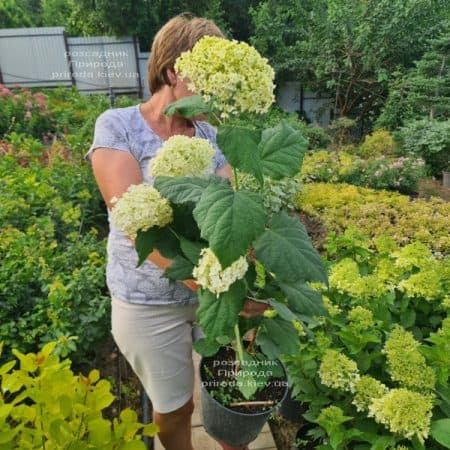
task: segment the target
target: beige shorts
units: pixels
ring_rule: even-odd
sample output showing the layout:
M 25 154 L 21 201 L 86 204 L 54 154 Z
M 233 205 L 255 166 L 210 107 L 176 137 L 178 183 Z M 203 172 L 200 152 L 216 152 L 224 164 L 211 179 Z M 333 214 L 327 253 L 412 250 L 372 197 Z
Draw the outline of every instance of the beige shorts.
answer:
M 165 306 L 132 304 L 112 297 L 112 333 L 118 347 L 139 378 L 152 403 L 154 411 L 161 413 L 171 412 L 186 404 L 193 394 L 194 380 L 194 370 L 192 354 L 192 343 L 203 334 L 199 326 L 194 326 L 195 314 L 197 305 L 169 305 Z

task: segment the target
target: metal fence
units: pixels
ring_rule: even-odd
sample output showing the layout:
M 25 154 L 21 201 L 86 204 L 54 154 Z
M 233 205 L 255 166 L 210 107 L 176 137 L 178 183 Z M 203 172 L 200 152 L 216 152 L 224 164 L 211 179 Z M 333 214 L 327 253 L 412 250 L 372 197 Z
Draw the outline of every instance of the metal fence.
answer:
M 136 37 L 67 37 L 63 27 L 34 28 L 0 29 L 0 82 L 10 87 L 16 84 L 32 87 L 74 86 L 82 93 L 107 93 L 112 90 L 117 93 L 134 93 L 142 99 L 145 95 L 146 72 L 142 73 L 140 60 L 144 58 L 139 51 L 138 43 Z
M 147 80 L 147 65 L 150 52 L 140 52 L 136 37 L 66 37 L 64 27 L 32 28 L 0 29 L 0 82 L 10 87 L 16 84 L 33 87 L 75 86 L 81 93 L 120 93 L 133 94 L 146 101 L 150 96 Z M 287 82 L 278 88 L 277 103 L 285 111 L 295 111 L 306 117 L 309 121 L 327 127 L 331 117 L 331 99 L 322 97 L 312 92 L 304 92 L 300 82 Z

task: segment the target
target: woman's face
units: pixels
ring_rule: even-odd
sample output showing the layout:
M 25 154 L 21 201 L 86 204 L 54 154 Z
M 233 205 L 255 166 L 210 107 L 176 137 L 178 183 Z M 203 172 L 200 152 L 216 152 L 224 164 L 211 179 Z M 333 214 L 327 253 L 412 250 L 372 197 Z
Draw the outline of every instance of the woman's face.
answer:
M 195 92 L 189 90 L 188 86 L 190 81 L 188 78 L 184 78 L 177 74 L 171 69 L 167 69 L 167 73 L 175 99 L 178 100 L 187 96 L 195 95 Z
M 187 78 L 181 78 L 181 77 L 177 75 L 177 81 L 174 89 L 174 93 L 177 99 L 180 99 L 184 97 L 195 95 L 195 92 L 191 91 L 188 86 L 190 82 L 191 81 Z

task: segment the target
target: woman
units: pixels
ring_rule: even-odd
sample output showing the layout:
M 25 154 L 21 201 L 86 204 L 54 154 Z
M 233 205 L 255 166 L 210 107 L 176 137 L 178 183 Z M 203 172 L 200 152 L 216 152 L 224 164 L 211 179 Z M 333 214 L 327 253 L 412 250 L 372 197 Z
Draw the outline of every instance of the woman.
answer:
M 160 427 L 159 439 L 167 450 L 192 450 L 191 437 L 191 417 L 193 410 L 194 371 L 192 357 L 192 328 L 197 304 L 196 283 L 192 280 L 171 284 L 160 275 L 172 262 L 154 250 L 143 265 L 137 269 L 137 255 L 132 240 L 110 223 L 108 242 L 107 283 L 112 299 L 112 333 L 119 348 L 141 381 L 153 404 L 155 421 Z M 154 38 L 148 68 L 149 85 L 152 96 L 147 102 L 127 108 L 110 109 L 101 114 L 96 121 L 94 141 L 84 158 L 91 162 L 97 183 L 108 209 L 108 217 L 112 208 L 111 199 L 122 195 L 130 185 L 153 181 L 147 172 L 149 162 L 166 139 L 174 135 L 194 136 L 208 139 L 216 150 L 214 168 L 217 175 L 230 178 L 232 171 L 216 144 L 214 127 L 205 122 L 187 120 L 177 115 L 167 117 L 163 113 L 168 104 L 194 93 L 189 91 L 186 82 L 178 77 L 173 68 L 177 57 L 184 51 L 190 50 L 200 38 L 206 35 L 223 37 L 222 31 L 211 21 L 184 14 L 172 19 L 164 25 Z M 261 312 L 261 306 L 248 300 L 242 315 L 248 317 Z M 223 449 L 233 449 L 222 442 Z

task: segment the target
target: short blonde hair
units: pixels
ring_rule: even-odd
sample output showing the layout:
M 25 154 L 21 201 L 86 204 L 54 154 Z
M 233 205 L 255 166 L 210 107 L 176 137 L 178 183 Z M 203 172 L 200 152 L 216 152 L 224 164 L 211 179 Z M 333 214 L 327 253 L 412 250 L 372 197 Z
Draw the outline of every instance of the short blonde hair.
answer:
M 152 94 L 156 92 L 165 84 L 170 85 L 167 76 L 167 69 L 173 69 L 176 60 L 182 52 L 191 50 L 198 40 L 205 36 L 210 36 L 225 37 L 220 29 L 213 21 L 203 18 L 196 17 L 188 13 L 183 13 L 169 20 L 157 33 L 154 38 L 148 63 L 148 82 L 150 91 Z

